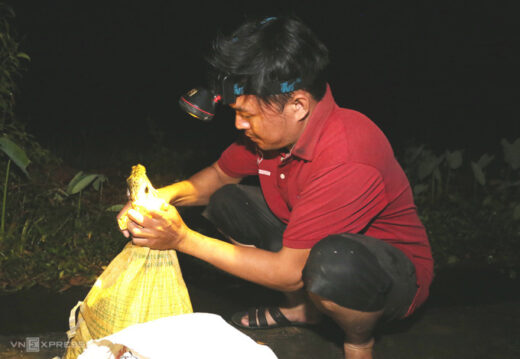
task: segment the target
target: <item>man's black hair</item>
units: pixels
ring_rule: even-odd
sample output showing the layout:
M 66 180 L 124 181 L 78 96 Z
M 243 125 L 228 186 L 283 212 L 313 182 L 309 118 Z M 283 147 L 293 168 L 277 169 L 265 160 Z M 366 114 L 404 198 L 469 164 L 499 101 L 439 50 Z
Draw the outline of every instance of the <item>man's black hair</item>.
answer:
M 274 17 L 257 20 L 251 20 L 244 23 L 231 36 L 220 36 L 214 41 L 211 52 L 207 59 L 212 68 L 212 83 L 216 90 L 224 77 L 242 89 L 244 94 L 254 94 L 263 102 L 267 104 L 277 104 L 280 111 L 291 97 L 291 91 L 273 91 L 273 84 L 297 83 L 299 88 L 306 90 L 318 101 L 324 96 L 326 89 L 325 69 L 328 64 L 328 51 L 326 47 L 306 25 L 296 17 Z

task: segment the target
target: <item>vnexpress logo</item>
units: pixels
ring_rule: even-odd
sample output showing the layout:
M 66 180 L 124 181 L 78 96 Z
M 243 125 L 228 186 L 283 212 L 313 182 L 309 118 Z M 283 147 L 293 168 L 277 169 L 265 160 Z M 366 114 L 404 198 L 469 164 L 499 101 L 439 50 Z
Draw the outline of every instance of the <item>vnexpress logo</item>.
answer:
M 27 337 L 26 340 L 26 347 L 25 345 L 26 352 L 39 352 L 40 350 L 40 338 L 38 337 Z

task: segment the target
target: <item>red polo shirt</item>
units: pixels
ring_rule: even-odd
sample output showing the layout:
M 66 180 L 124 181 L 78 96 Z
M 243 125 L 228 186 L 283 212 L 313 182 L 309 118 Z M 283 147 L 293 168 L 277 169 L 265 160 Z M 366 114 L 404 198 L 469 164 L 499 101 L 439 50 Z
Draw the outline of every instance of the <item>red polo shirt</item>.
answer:
M 259 176 L 263 193 L 267 203 L 274 214 L 287 225 L 283 238 L 283 245 L 292 248 L 310 248 L 320 240 L 331 234 L 350 233 L 360 233 L 383 240 L 403 251 L 415 265 L 418 288 L 417 294 L 408 314 L 426 300 L 433 275 L 433 261 L 426 233 L 417 213 L 408 179 L 394 156 L 393 151 L 386 137 L 374 123 L 361 113 L 352 110 L 339 108 L 332 97 L 331 91 L 328 87 L 326 94 L 313 111 L 303 132 L 289 155 L 281 152 L 265 154 L 255 148 L 255 144 L 246 138 L 236 142 L 226 149 L 217 163 L 225 173 L 232 177 Z

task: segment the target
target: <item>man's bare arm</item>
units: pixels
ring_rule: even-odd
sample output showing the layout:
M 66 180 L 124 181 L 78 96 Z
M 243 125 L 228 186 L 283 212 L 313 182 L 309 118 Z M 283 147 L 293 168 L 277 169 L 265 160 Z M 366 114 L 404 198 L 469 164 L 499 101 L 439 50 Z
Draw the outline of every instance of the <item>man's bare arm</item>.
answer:
M 256 248 L 235 245 L 206 236 L 194 231 L 189 231 L 184 240 L 179 243 L 177 249 L 205 261 L 226 272 L 249 281 L 277 290 L 288 292 L 296 291 L 303 286 L 302 271 L 311 249 L 295 249 L 284 247 L 278 252 L 272 252 Z
M 209 201 L 209 199 L 213 193 L 226 184 L 235 184 L 240 182 L 242 178 L 238 178 L 230 177 L 222 171 L 217 162 L 198 172 L 186 180 L 166 186 L 157 190 L 161 198 L 167 202 L 177 206 L 183 206 L 206 205 Z M 132 205 L 130 200 L 118 214 L 116 218 L 118 219 L 127 214 Z M 129 239 L 130 233 L 126 230 L 122 230 L 123 235 Z
M 303 286 L 302 275 L 302 270 L 306 262 L 310 249 L 295 249 L 284 247 L 278 252 L 272 252 L 256 248 L 235 245 L 203 235 L 188 228 L 183 221 L 175 207 L 169 206 L 166 211 L 152 211 L 146 216 L 134 210 L 129 210 L 129 216 L 132 220 L 127 227 L 132 234 L 134 244 L 145 246 L 155 249 L 175 249 L 203 260 L 231 274 L 267 287 L 288 292 L 298 290 Z
M 216 162 L 205 168 L 195 174 L 188 179 L 159 189 L 158 190 L 162 198 L 176 206 L 183 206 L 206 205 L 209 201 L 209 197 L 225 184 L 235 184 L 240 182 L 242 178 L 237 178 L 231 177 L 222 171 L 217 162 Z

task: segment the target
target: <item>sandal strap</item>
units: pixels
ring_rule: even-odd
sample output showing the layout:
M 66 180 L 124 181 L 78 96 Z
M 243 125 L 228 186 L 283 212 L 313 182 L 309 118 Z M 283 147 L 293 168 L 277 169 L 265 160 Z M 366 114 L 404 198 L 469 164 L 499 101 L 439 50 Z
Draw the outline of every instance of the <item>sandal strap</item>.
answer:
M 266 328 L 268 327 L 268 323 L 266 317 L 266 309 L 261 307 L 257 309 L 258 322 L 260 327 Z
M 270 314 L 277 324 L 282 325 L 291 325 L 291 322 L 283 315 L 278 307 L 269 307 L 268 309 Z M 264 313 L 264 317 L 265 319 L 265 315 Z
M 250 308 L 248 312 L 248 323 L 249 327 L 254 328 L 258 327 L 257 320 L 257 316 L 256 318 L 257 313 L 257 309 L 255 308 Z

